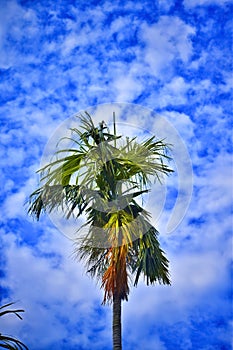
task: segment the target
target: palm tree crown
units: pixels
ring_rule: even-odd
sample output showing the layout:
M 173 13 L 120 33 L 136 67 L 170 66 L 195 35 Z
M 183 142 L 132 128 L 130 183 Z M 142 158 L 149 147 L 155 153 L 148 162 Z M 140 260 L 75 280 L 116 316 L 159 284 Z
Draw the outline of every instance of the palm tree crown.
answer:
M 167 155 L 168 145 L 162 140 L 156 140 L 154 136 L 140 143 L 135 138 L 129 139 L 116 135 L 114 122 L 114 133 L 110 133 L 106 124 L 102 122 L 95 126 L 90 115 L 86 112 L 84 116 L 80 116 L 81 127 L 72 129 L 73 135 L 70 139 L 76 147 L 57 151 L 55 159 L 39 171 L 41 175 L 41 187 L 31 194 L 29 212 L 39 220 L 42 211 L 50 212 L 61 208 L 67 220 L 72 215 L 76 218 L 85 213 L 87 218 L 88 233 L 75 241 L 75 253 L 78 258 L 85 261 L 88 273 L 100 279 L 101 285 L 104 290 L 104 303 L 112 301 L 116 297 L 121 300 L 127 300 L 129 292 L 129 278 L 133 279 L 135 287 L 142 273 L 147 284 L 161 283 L 170 284 L 168 268 L 168 261 L 158 242 L 158 232 L 150 223 L 150 214 L 139 205 L 136 198 L 149 191 L 149 187 L 153 178 L 160 182 L 163 174 L 167 175 L 173 171 L 163 161 L 170 159 Z

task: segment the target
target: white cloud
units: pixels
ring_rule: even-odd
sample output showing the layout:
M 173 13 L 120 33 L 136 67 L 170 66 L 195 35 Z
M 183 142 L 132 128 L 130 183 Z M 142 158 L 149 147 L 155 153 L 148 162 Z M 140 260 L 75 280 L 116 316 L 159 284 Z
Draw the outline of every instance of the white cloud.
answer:
M 125 74 L 120 76 L 115 80 L 114 84 L 114 88 L 116 92 L 116 101 L 123 102 L 131 101 L 135 99 L 141 92 L 143 89 L 143 85 L 136 79 L 135 79 L 133 75 L 129 73 L 130 74 Z
M 175 129 L 182 139 L 186 144 L 188 148 L 192 148 L 193 147 L 189 147 L 189 143 L 195 135 L 195 124 L 187 114 L 173 111 L 165 111 L 160 115 L 164 116 L 167 120 Z M 170 141 L 168 142 L 173 144 L 174 150 L 176 147 L 176 140 L 175 140 L 173 135 L 169 134 L 167 134 L 167 139 Z M 173 139 L 168 139 L 171 138 Z
M 162 11 L 169 11 L 170 9 L 174 4 L 174 0 L 169 0 L 165 1 L 163 0 L 159 0 L 158 2 L 159 10 Z
M 24 205 L 26 198 L 26 194 L 22 191 L 9 195 L 6 199 L 3 205 L 4 220 L 21 216 L 22 214 L 22 209 L 24 206 Z
M 143 138 L 145 129 L 159 137 L 165 136 L 174 146 L 177 173 L 170 177 L 161 191 L 153 189 L 148 205 L 155 223 L 157 209 L 164 200 L 166 185 L 168 191 L 178 187 L 178 173 L 183 190 L 176 210 L 176 219 L 184 214 L 183 200 L 190 186 L 190 173 L 187 169 L 187 153 L 183 153 L 183 140 L 195 165 L 194 190 L 190 207 L 183 221 L 172 234 L 166 236 L 165 229 L 171 214 L 171 208 L 166 209 L 156 224 L 161 232 L 161 241 L 171 261 L 172 287 L 166 288 L 159 286 L 148 288 L 140 284 L 136 290 L 132 289 L 129 302 L 124 304 L 124 327 L 126 348 L 134 348 L 169 350 L 170 338 L 169 330 L 178 325 L 181 339 L 180 350 L 195 347 L 189 334 L 193 335 L 197 330 L 193 325 L 193 316 L 198 317 L 195 326 L 201 324 L 204 313 L 207 321 L 222 316 L 225 321 L 224 307 L 228 306 L 226 290 L 227 286 L 227 264 L 231 254 L 228 234 L 231 230 L 230 210 L 231 200 L 231 159 L 226 150 L 230 147 L 227 140 L 231 131 L 223 99 L 230 90 L 231 80 L 226 63 L 224 67 L 221 62 L 225 52 L 226 37 L 222 35 L 222 25 L 209 16 L 206 5 L 225 5 L 228 1 L 222 0 L 184 0 L 185 8 L 198 10 L 203 16 L 184 16 L 177 7 L 174 15 L 160 16 L 155 24 L 152 9 L 142 2 L 129 1 L 124 7 L 108 1 L 85 10 L 78 6 L 67 6 L 66 12 L 48 3 L 45 12 L 42 5 L 20 4 L 14 1 L 5 1 L 0 15 L 1 23 L 0 41 L 1 51 L 0 66 L 5 69 L 13 67 L 3 73 L 1 114 L 6 120 L 2 135 L 1 164 L 0 178 L 4 188 L 1 211 L 7 232 L 0 232 L 6 245 L 6 268 L 7 276 L 3 278 L 3 285 L 11 288 L 10 296 L 15 300 L 19 299 L 26 311 L 23 322 L 14 319 L 5 322 L 8 333 L 22 335 L 26 342 L 33 336 L 31 348 L 49 349 L 52 343 L 59 349 L 64 337 L 70 337 L 71 346 L 90 348 L 94 343 L 99 350 L 111 344 L 111 310 L 103 307 L 103 314 L 96 311 L 101 302 L 102 294 L 92 281 L 86 278 L 81 265 L 69 259 L 72 248 L 68 240 L 49 226 L 47 220 L 29 225 L 38 225 L 37 243 L 33 247 L 25 238 L 25 213 L 23 207 L 24 201 L 37 185 L 37 177 L 34 173 L 38 169 L 42 150 L 58 125 L 72 114 L 93 104 L 118 100 L 131 101 L 139 97 L 143 104 L 159 110 L 166 123 L 161 123 L 149 112 L 132 108 L 127 112 L 124 105 L 113 106 L 118 119 L 117 132 L 131 136 L 136 133 Z M 108 105 L 96 109 L 95 121 L 112 119 L 112 110 Z M 158 9 L 162 14 L 172 10 L 174 1 L 159 2 Z M 14 233 L 10 234 L 12 222 L 16 218 L 21 226 L 15 225 Z M 160 337 L 164 326 L 168 335 L 165 341 Z M 212 72 L 221 78 L 213 83 Z M 124 123 L 120 123 L 120 114 L 125 117 Z M 5 165 L 11 163 L 15 166 L 9 169 Z M 182 69 L 176 72 L 176 63 Z M 225 332 L 221 337 L 227 342 Z M 198 31 L 193 43 L 191 38 Z M 61 129 L 58 136 L 63 136 Z
M 0 30 L 0 47 L 2 53 L 0 59 L 0 66 L 6 69 L 14 65 L 18 65 L 21 60 L 17 53 L 17 43 L 26 38 L 30 39 L 31 37 L 38 38 L 38 26 L 36 13 L 31 9 L 26 9 L 15 1 L 8 1 L 2 7 L 0 18 L 1 23 Z M 36 59 L 33 55 L 29 54 L 24 56 L 24 63 L 29 62 L 36 61 Z M 9 32 L 11 40 L 15 43 L 15 45 L 9 44 L 8 40 Z
M 39 343 L 40 348 L 47 348 L 53 343 L 62 344 L 62 340 L 67 338 L 69 328 L 75 329 L 77 324 L 80 334 L 75 343 L 90 346 L 90 341 L 89 337 L 94 331 L 95 326 L 91 314 L 95 313 L 95 308 L 100 306 L 102 294 L 92 281 L 83 274 L 83 266 L 79 263 L 69 258 L 72 250 L 70 241 L 53 229 L 46 228 L 46 237 L 42 236 L 38 246 L 32 248 L 22 244 L 19 235 L 17 240 L 15 234 L 9 234 L 4 236 L 4 245 L 6 249 L 6 254 L 7 266 L 6 271 L 7 281 L 2 279 L 2 285 L 5 285 L 13 291 L 15 300 L 19 300 L 25 311 L 24 319 L 22 323 L 10 322 L 4 326 L 4 332 L 10 332 L 27 339 L 27 344 L 36 349 Z M 95 322 L 100 328 L 105 327 L 105 321 L 103 317 L 101 320 Z M 102 335 L 102 342 L 110 330 L 108 326 Z M 29 336 L 33 332 L 33 339 Z M 46 338 L 42 336 L 46 334 Z
M 181 20 L 179 17 L 162 16 L 156 24 L 149 26 L 147 24 L 142 26 L 141 31 L 141 37 L 146 44 L 145 53 L 145 61 L 149 66 L 151 73 L 157 77 L 165 77 L 166 73 L 169 77 L 172 70 L 172 62 L 176 59 L 180 59 L 184 62 L 187 63 L 192 53 L 192 45 L 189 36 L 195 34 L 195 29 Z
M 230 2 L 230 0 L 184 0 L 184 6 L 189 9 L 189 8 L 193 8 L 199 6 L 217 5 L 221 6 L 226 4 Z
M 227 261 L 221 251 L 199 251 L 195 253 L 183 252 L 173 255 L 168 252 L 168 256 L 171 266 L 171 272 L 172 286 L 166 287 L 157 285 L 153 287 L 147 287 L 141 282 L 138 287 L 131 290 L 130 298 L 128 303 L 124 305 L 124 324 L 126 328 L 126 332 L 130 335 L 132 330 L 140 329 L 140 333 L 141 337 L 150 337 L 147 333 L 147 325 L 149 322 L 151 329 L 154 324 L 154 335 L 156 340 L 156 335 L 160 336 L 160 331 L 157 327 L 159 319 L 160 329 L 170 329 L 177 324 L 186 324 L 187 329 L 195 317 L 199 314 L 201 315 L 201 308 L 205 305 L 206 312 L 215 312 L 218 305 L 222 303 L 222 290 L 228 278 L 227 265 Z M 192 341 L 188 335 L 186 340 Z M 185 349 L 184 346 L 179 348 Z M 204 239 L 200 237 L 200 241 Z
M 181 251 L 196 252 L 200 257 L 200 261 L 204 261 L 206 255 L 206 261 L 210 260 L 212 254 L 214 262 L 218 260 L 219 268 L 226 271 L 228 262 L 231 257 L 231 252 L 230 233 L 232 229 L 231 212 L 232 194 L 230 190 L 232 185 L 232 162 L 230 154 L 220 154 L 213 163 L 206 162 L 205 157 L 199 165 L 199 174 L 194 175 L 194 190 L 188 212 L 176 231 L 167 236 L 163 236 L 167 242 L 167 246 L 176 252 Z M 163 230 L 163 228 L 167 221 L 169 216 L 169 212 L 164 212 L 163 221 L 161 221 L 159 229 Z M 203 267 L 208 269 L 208 265 Z M 210 279 L 212 275 L 210 271 Z
M 124 27 L 129 23 L 128 19 L 121 16 L 119 17 L 112 22 L 111 25 L 110 30 L 112 34 L 117 33 L 118 35 L 119 31 L 125 30 L 124 29 Z
M 79 344 L 86 347 L 90 346 L 89 337 L 93 336 L 96 324 L 94 324 L 92 318 L 97 316 L 94 312 L 94 303 L 100 304 L 102 292 L 94 287 L 94 283 L 82 275 L 82 266 L 68 259 L 71 249 L 70 243 L 57 232 L 46 227 L 46 232 L 40 240 L 37 246 L 32 249 L 24 245 L 20 246 L 15 243 L 15 236 L 7 234 L 4 239 L 7 243 L 7 281 L 6 285 L 14 291 L 14 298 L 20 299 L 26 311 L 21 327 L 16 323 L 7 324 L 4 329 L 26 340 L 33 331 L 34 337 L 32 345 L 36 350 L 37 342 L 42 347 L 46 348 L 53 342 L 61 342 L 67 335 L 70 328 L 74 329 L 77 324 L 81 330 L 81 335 L 72 337 L 75 345 Z M 167 349 L 157 330 L 157 323 L 170 327 L 179 322 L 187 324 L 191 321 L 194 310 L 210 298 L 217 305 L 221 303 L 219 291 L 226 282 L 226 252 L 222 254 L 224 245 L 220 245 L 221 237 L 216 231 L 215 225 L 207 222 L 206 227 L 199 230 L 193 226 L 193 230 L 183 225 L 177 233 L 176 242 L 166 240 L 172 246 L 168 250 L 168 256 L 171 261 L 172 287 L 147 287 L 140 284 L 136 290 L 132 288 L 129 303 L 124 303 L 123 313 L 125 338 L 129 344 L 139 344 L 149 350 L 155 346 L 159 349 L 163 350 Z M 195 245 L 192 240 L 191 246 L 197 247 L 198 251 L 191 253 L 182 251 L 178 254 L 169 253 L 173 249 L 172 245 L 180 244 L 181 238 L 188 234 L 196 241 Z M 213 168 L 206 168 L 200 184 L 204 184 L 207 178 L 219 187 L 222 182 L 217 170 L 223 161 L 220 157 Z M 110 322 L 110 310 L 106 307 L 105 311 L 108 315 L 99 317 L 98 324 L 106 329 L 98 338 L 98 342 L 104 344 L 111 337 Z M 188 216 L 203 213 L 204 202 L 196 199 Z M 200 199 L 215 201 L 217 199 L 206 197 L 206 193 L 200 193 Z M 147 331 L 148 323 L 153 331 L 153 338 Z M 43 333 L 49 334 L 42 342 L 40 338 Z M 189 122 L 183 115 L 183 122 L 184 126 Z M 225 227 L 222 222 L 220 231 L 225 231 Z M 59 336 L 53 329 L 59 330 Z M 212 310 L 210 304 L 207 310 Z M 136 335 L 140 333 L 140 340 Z M 202 246 L 202 251 L 198 250 Z M 51 257 L 46 259 L 46 255 Z M 147 339 L 146 344 L 143 339 Z M 219 250 L 215 250 L 217 246 Z
M 231 205 L 232 198 L 232 194 L 230 190 L 232 185 L 232 158 L 230 154 L 224 153 L 220 153 L 215 159 L 213 163 L 207 163 L 202 165 L 202 169 L 200 171 L 200 175 L 196 177 L 195 182 L 199 187 L 200 189 L 199 195 L 196 202 L 199 209 L 204 213 L 211 215 L 215 213 L 217 215 L 225 211 L 230 209 Z M 230 214 L 226 211 L 227 215 Z M 202 161 L 205 163 L 205 160 Z
M 188 90 L 190 87 L 190 85 L 186 83 L 182 77 L 174 77 L 173 79 L 162 88 L 159 94 L 158 101 L 159 107 L 163 108 L 169 105 L 173 105 L 174 106 L 183 104 L 187 103 L 187 94 Z
M 29 196 L 35 189 L 38 185 L 38 179 L 35 174 L 38 165 L 33 164 L 33 165 L 26 167 L 22 166 L 22 172 L 26 172 L 25 176 L 27 180 L 25 180 L 24 184 L 19 186 L 19 185 L 16 181 L 14 182 L 10 179 L 7 180 L 5 186 L 6 188 L 5 197 L 1 204 L 1 209 L 3 217 L 2 216 L 2 220 L 5 224 L 10 219 L 19 218 L 23 219 L 27 218 L 27 208 L 26 203 L 28 202 Z M 9 191 L 13 190 L 14 192 Z

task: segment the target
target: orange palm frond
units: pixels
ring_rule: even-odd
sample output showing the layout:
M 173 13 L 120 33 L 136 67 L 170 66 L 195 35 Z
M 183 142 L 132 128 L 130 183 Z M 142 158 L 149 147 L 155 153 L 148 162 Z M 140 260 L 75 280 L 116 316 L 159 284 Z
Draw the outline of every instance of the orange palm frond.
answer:
M 123 300 L 127 300 L 129 292 L 128 279 L 126 260 L 128 248 L 125 244 L 121 246 L 116 248 L 110 248 L 108 253 L 109 255 L 110 263 L 102 278 L 102 284 L 101 286 L 105 291 L 103 303 L 104 305 L 108 301 L 112 300 L 113 295 L 118 295 Z

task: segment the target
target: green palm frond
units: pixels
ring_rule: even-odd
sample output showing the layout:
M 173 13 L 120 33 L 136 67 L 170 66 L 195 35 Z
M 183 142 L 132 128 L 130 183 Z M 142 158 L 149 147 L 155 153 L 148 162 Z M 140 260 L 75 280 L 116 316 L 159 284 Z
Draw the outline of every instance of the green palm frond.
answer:
M 105 272 L 109 265 L 107 257 L 108 252 L 108 248 L 100 248 L 92 246 L 92 239 L 90 242 L 86 236 L 86 240 L 81 242 L 83 243 L 78 246 L 76 242 L 75 246 L 74 253 L 75 260 L 77 257 L 80 261 L 84 261 L 87 273 L 88 273 L 92 276 L 90 277 L 96 277 L 99 281 L 102 277 L 104 272 Z
M 168 146 L 163 140 L 155 141 L 154 137 L 150 138 L 140 144 L 134 139 L 127 143 L 127 147 L 124 147 L 122 151 L 122 158 L 118 161 L 127 168 L 129 177 L 136 176 L 136 181 L 141 181 L 145 187 L 150 184 L 150 180 L 154 175 L 161 182 L 161 174 L 168 174 L 174 171 L 163 162 L 163 159 L 170 159 L 166 153 Z
M 135 276 L 134 286 L 138 285 L 139 278 L 142 272 L 145 279 L 147 285 L 156 283 L 156 282 L 169 285 L 171 284 L 169 277 L 168 266 L 169 262 L 165 256 L 163 251 L 160 247 L 159 242 L 157 238 L 158 232 L 152 225 L 148 232 L 143 235 L 138 239 L 133 242 L 133 253 L 134 257 L 131 265 L 132 271 Z

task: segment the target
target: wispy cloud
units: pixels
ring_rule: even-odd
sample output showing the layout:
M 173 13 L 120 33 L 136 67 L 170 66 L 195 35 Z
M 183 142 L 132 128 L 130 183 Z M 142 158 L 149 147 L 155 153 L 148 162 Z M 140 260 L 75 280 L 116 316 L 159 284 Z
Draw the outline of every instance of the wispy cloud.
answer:
M 167 350 L 172 349 L 230 349 L 230 284 L 229 267 L 231 256 L 231 207 L 232 195 L 230 191 L 232 170 L 231 155 L 231 95 L 232 91 L 231 72 L 231 5 L 228 0 L 161 1 L 157 4 L 147 1 L 103 2 L 91 5 L 82 1 L 70 3 L 38 2 L 34 3 L 12 0 L 2 2 L 0 17 L 0 91 L 1 141 L 0 149 L 1 209 L 2 270 L 1 281 L 2 301 L 17 300 L 26 311 L 23 322 L 8 319 L 3 326 L 8 333 L 17 335 L 34 350 L 63 349 L 95 349 L 111 349 L 111 309 L 101 307 L 102 291 L 83 274 L 83 266 L 71 259 L 72 242 L 57 231 L 46 216 L 38 224 L 27 218 L 25 201 L 39 183 L 35 172 L 40 166 L 42 154 L 48 140 L 51 153 L 56 149 L 51 135 L 62 136 L 63 128 L 57 129 L 67 118 L 81 110 L 89 109 L 97 122 L 104 119 L 112 123 L 112 107 L 116 113 L 119 133 L 144 137 L 153 133 L 173 144 L 171 154 L 175 159 L 174 166 L 176 173 L 166 181 L 163 187 L 153 187 L 147 204 L 152 212 L 153 220 L 161 233 L 160 240 L 171 262 L 172 287 L 166 288 L 159 286 L 148 288 L 141 283 L 137 289 L 132 289 L 129 302 L 124 304 L 124 345 L 126 350 L 134 348 Z M 179 198 L 175 218 L 184 217 L 183 199 L 190 202 L 187 212 L 179 226 L 169 235 L 166 230 L 177 198 Z M 137 104 L 139 112 L 129 107 L 131 103 Z M 103 105 L 115 101 L 127 104 Z M 189 168 L 193 169 L 193 179 Z

